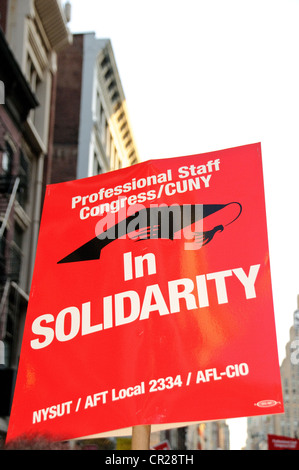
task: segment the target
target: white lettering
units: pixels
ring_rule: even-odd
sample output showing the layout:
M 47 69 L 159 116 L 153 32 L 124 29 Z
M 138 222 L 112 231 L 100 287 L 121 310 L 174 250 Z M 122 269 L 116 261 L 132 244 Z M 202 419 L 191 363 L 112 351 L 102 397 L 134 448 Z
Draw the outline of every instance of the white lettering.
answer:
M 85 335 L 102 330 L 103 326 L 101 323 L 91 326 L 91 302 L 87 302 L 87 303 L 82 304 L 82 335 Z M 80 321 L 79 319 L 78 331 L 79 331 L 80 325 Z
M 256 279 L 260 266 L 261 265 L 254 265 L 250 267 L 250 268 L 248 276 L 247 276 L 242 268 L 234 269 L 233 271 L 242 284 L 244 286 L 245 290 L 246 299 L 250 299 L 256 297 L 255 287 L 254 286 Z
M 133 322 L 138 318 L 140 310 L 140 301 L 138 293 L 135 291 L 129 291 L 121 293 L 115 295 L 115 325 L 117 326 Z M 129 315 L 125 310 L 125 299 L 128 299 L 130 302 L 130 308 Z M 126 306 L 128 303 L 126 301 Z
M 68 401 L 63 403 L 35 411 L 33 413 L 33 424 L 38 423 L 42 421 L 46 421 L 48 419 L 52 419 L 63 416 L 66 414 L 70 414 L 72 401 Z
M 82 199 L 81 196 L 75 196 L 77 197 L 73 197 L 72 200 L 72 208 L 73 210 L 76 206 L 81 200 Z
M 228 302 L 226 285 L 225 280 L 226 277 L 232 276 L 232 271 L 230 270 L 225 270 L 227 271 L 222 271 L 214 273 L 208 274 L 206 275 L 207 280 L 215 280 L 216 286 L 217 295 L 219 304 L 227 303 Z
M 33 321 L 32 326 L 32 331 L 35 335 L 39 336 L 43 336 L 45 337 L 44 341 L 37 339 L 32 340 L 30 344 L 31 344 L 32 349 L 40 349 L 50 345 L 54 338 L 54 332 L 52 328 L 48 327 L 42 326 L 42 322 L 45 322 L 46 324 L 54 322 L 54 316 L 50 314 L 45 314 L 38 317 Z
M 199 307 L 201 307 L 201 308 L 209 306 L 208 292 L 207 289 L 206 276 L 204 275 L 200 275 L 196 276 L 197 287 L 199 303 Z
M 140 315 L 140 320 L 147 319 L 149 318 L 149 313 L 153 311 L 158 311 L 160 315 L 165 315 L 170 314 L 158 284 L 155 285 L 149 286 L 146 289 L 146 290 L 142 307 Z M 151 304 L 152 298 L 154 296 L 155 303 Z
M 202 176 L 200 177 L 203 182 L 204 182 L 205 187 L 209 187 L 209 183 L 211 176 L 212 175 L 207 175 L 206 177 Z
M 191 294 L 194 288 L 194 284 L 191 279 L 185 278 L 187 279 L 181 279 L 168 282 L 169 293 L 170 307 L 171 313 L 180 312 L 180 306 L 179 299 L 184 299 L 186 304 L 187 309 L 189 310 L 197 308 L 195 298 L 193 294 Z M 183 286 L 183 290 L 179 291 L 179 286 Z
M 59 312 L 56 321 L 56 326 L 55 330 L 56 334 L 57 341 L 63 342 L 68 341 L 72 339 L 78 334 L 80 327 L 80 310 L 76 307 L 68 307 Z M 68 334 L 65 331 L 66 316 L 70 316 L 70 330 Z
M 147 262 L 148 271 L 148 275 L 155 274 L 156 272 L 156 268 L 155 255 L 152 253 L 148 253 L 143 256 L 137 256 L 135 259 L 135 266 L 136 278 L 142 277 L 144 276 L 143 263 L 145 259 Z
M 123 255 L 124 267 L 124 279 L 125 281 L 134 279 L 133 278 L 133 273 L 132 256 L 132 252 L 128 252 Z
M 165 298 L 165 291 L 157 284 L 146 286 L 144 294 L 131 290 L 107 296 L 98 301 L 98 307 L 102 305 L 101 309 L 97 312 L 97 306 L 88 302 L 82 303 L 80 310 L 75 306 L 66 307 L 59 312 L 56 317 L 51 314 L 43 314 L 33 320 L 32 327 L 32 332 L 35 337 L 30 341 L 31 349 L 41 349 L 50 345 L 54 339 L 61 342 L 66 342 L 75 338 L 81 330 L 81 336 L 97 333 L 110 328 L 129 324 L 137 320 L 147 320 L 152 312 L 157 312 L 161 316 L 177 313 L 186 310 L 197 310 L 200 317 L 200 308 L 209 307 L 211 302 L 218 305 L 227 303 L 235 299 L 228 299 L 228 292 L 233 283 L 239 282 L 244 288 L 244 296 L 247 301 L 256 297 L 255 285 L 260 265 L 251 265 L 247 276 L 242 268 L 231 269 L 207 274 L 200 274 L 195 277 L 195 282 L 191 279 L 185 278 L 168 281 L 166 286 L 169 294 Z M 147 261 L 147 270 L 148 274 L 154 273 L 156 269 L 155 256 L 149 252 L 148 257 L 144 256 L 136 257 L 138 263 L 134 273 L 131 253 L 125 253 L 129 264 L 125 270 L 125 279 L 130 280 L 133 275 L 144 275 L 142 262 Z M 292 353 L 292 361 L 298 361 L 298 349 Z M 242 373 L 238 370 L 229 368 L 227 374 Z M 232 278 L 228 283 L 227 277 Z

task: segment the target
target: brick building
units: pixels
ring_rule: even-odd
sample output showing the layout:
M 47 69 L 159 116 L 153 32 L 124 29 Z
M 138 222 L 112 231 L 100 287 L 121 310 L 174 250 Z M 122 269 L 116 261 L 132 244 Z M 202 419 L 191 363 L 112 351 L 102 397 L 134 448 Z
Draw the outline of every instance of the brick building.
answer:
M 56 78 L 57 68 L 57 54 L 65 47 L 70 45 L 72 37 L 67 26 L 67 14 L 60 0 L 0 0 L 0 58 L 1 62 L 0 79 L 5 92 L 0 107 L 0 383 L 0 433 L 6 432 L 9 409 L 13 385 L 13 379 L 18 363 L 22 335 L 35 256 L 43 197 L 43 191 L 51 161 Z
M 51 175 L 50 179 L 51 183 L 62 182 L 76 179 L 77 175 L 77 162 L 79 135 L 82 79 L 83 49 L 83 35 L 74 35 L 73 44 L 67 50 L 60 54 L 57 82 L 55 115 L 54 138 L 54 161 L 51 167 Z
M 51 182 L 56 183 L 89 176 L 124 167 L 139 162 L 139 158 L 131 127 L 124 93 L 119 76 L 110 39 L 97 39 L 94 33 L 74 34 L 72 46 L 64 50 L 59 56 L 58 63 L 57 94 L 54 139 L 54 151 L 52 169 Z
M 1 300 L 0 307 L 0 340 L 5 341 L 5 354 L 0 359 L 1 364 L 9 364 L 12 359 L 13 331 L 13 314 L 12 309 L 15 290 L 20 291 L 20 272 L 22 256 L 22 252 L 20 236 L 22 231 L 27 229 L 28 223 L 25 211 L 29 195 L 29 163 L 24 153 L 23 146 L 23 127 L 30 112 L 38 106 L 38 102 L 34 94 L 31 90 L 24 76 L 9 47 L 2 30 L 0 30 L 0 54 L 2 67 L 0 73 L 5 92 L 4 106 L 0 106 L 0 160 L 1 164 L 0 181 L 0 211 L 1 217 L 0 240 L 0 296 Z M 23 300 L 27 301 L 27 296 L 24 291 L 19 300 L 21 310 L 27 306 L 23 304 Z

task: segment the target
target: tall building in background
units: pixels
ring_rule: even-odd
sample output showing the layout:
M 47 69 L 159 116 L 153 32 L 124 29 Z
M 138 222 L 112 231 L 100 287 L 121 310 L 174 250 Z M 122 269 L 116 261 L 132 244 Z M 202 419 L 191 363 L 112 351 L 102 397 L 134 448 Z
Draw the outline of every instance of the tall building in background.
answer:
M 230 446 L 230 440 L 229 427 L 226 423 L 226 420 L 205 422 L 194 424 L 184 427 L 172 429 L 160 432 L 160 441 L 168 441 L 171 449 L 176 450 L 229 450 Z
M 229 428 L 225 420 L 220 420 L 214 421 L 204 423 L 204 436 L 202 450 L 229 450 L 230 443 L 229 436 Z
M 0 105 L 0 384 L 0 433 L 6 431 L 14 373 L 17 367 L 21 341 L 35 257 L 43 195 L 43 187 L 46 182 L 52 151 L 52 142 L 54 126 L 54 109 L 57 66 L 57 54 L 65 47 L 71 45 L 72 37 L 67 25 L 68 21 L 69 3 L 62 4 L 60 0 L 0 0 L 0 79 L 5 95 Z
M 295 310 L 293 318 L 293 324 L 290 330 L 290 339 L 286 346 L 286 356 L 283 361 L 280 368 L 284 403 L 284 414 L 278 415 L 276 418 L 275 434 L 282 435 L 299 439 L 299 295 L 297 301 L 297 310 Z
M 62 182 L 94 175 L 128 166 L 140 162 L 130 123 L 126 101 L 110 40 L 106 39 L 97 39 L 94 33 L 74 34 L 73 45 L 60 54 L 58 64 L 57 96 L 54 137 L 54 150 L 51 179 L 52 183 Z
M 280 370 L 283 393 L 284 407 L 285 413 L 276 415 L 260 416 L 248 418 L 247 431 L 247 449 L 252 450 L 262 450 L 267 449 L 267 435 L 270 434 L 295 438 L 299 439 L 299 295 L 297 301 L 297 310 L 295 310 L 293 318 L 293 324 L 290 329 L 290 339 L 286 346 L 286 355 L 281 364 Z

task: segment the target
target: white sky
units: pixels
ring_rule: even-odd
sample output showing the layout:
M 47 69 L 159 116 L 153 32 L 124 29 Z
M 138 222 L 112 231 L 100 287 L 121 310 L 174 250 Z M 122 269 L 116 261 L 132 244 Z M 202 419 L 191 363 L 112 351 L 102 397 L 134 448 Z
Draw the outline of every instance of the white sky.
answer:
M 72 6 L 71 32 L 95 32 L 98 38 L 110 38 L 127 101 L 130 119 L 137 146 L 142 160 L 189 155 L 260 142 L 262 146 L 272 278 L 279 354 L 280 361 L 283 359 L 299 291 L 299 216 L 298 212 L 299 152 L 299 0 L 71 0 Z M 235 426 L 231 426 L 232 440 Z

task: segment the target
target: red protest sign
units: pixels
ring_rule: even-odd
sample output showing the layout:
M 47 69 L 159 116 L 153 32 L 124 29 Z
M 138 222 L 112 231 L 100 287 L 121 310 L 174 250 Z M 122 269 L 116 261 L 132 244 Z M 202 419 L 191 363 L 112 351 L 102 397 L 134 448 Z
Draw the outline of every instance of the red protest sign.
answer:
M 247 146 L 199 155 L 150 161 L 128 168 L 93 177 L 47 187 L 16 387 L 8 433 L 8 441 L 22 435 L 46 434 L 52 439 L 63 440 L 116 431 L 115 435 L 128 434 L 128 427 L 151 423 L 152 430 L 182 423 L 283 412 L 282 398 L 273 310 L 260 143 Z
M 165 440 L 156 445 L 152 447 L 152 449 L 157 450 L 171 450 L 170 444 L 168 440 Z
M 268 450 L 299 450 L 299 441 L 298 439 L 285 436 L 282 436 L 270 434 L 268 436 Z

